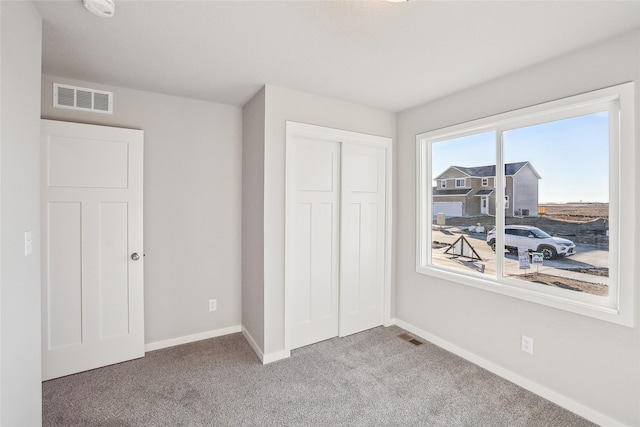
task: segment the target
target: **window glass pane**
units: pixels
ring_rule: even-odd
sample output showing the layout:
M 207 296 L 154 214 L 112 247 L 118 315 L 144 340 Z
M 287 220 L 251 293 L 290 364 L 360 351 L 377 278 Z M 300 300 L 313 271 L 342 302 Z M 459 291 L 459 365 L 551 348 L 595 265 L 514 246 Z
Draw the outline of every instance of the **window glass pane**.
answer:
M 612 87 L 416 135 L 419 169 L 417 177 L 418 200 L 416 272 L 554 307 L 627 326 L 633 326 L 635 319 L 633 267 L 636 256 L 633 228 L 636 199 L 633 153 L 635 129 L 634 121 L 635 88 L 632 83 Z M 471 136 L 471 132 L 479 129 L 488 132 Z M 450 134 L 470 136 L 445 139 Z M 491 169 L 493 176 L 486 176 L 486 165 Z M 453 245 L 462 237 L 464 245 Z M 485 177 L 489 185 L 482 187 Z
M 609 112 L 600 112 L 507 131 L 503 134 L 505 166 L 505 255 L 503 269 L 505 276 L 578 292 L 603 296 L 608 295 L 609 253 Z
M 496 135 L 494 131 L 432 143 L 431 148 L 432 211 L 431 248 L 431 265 L 457 269 L 470 274 L 491 275 L 495 277 L 496 273 L 495 255 L 487 243 L 487 231 L 495 226 L 495 188 L 483 187 L 483 180 L 495 176 Z M 443 182 L 444 178 L 454 184 L 443 188 L 436 185 L 438 181 Z

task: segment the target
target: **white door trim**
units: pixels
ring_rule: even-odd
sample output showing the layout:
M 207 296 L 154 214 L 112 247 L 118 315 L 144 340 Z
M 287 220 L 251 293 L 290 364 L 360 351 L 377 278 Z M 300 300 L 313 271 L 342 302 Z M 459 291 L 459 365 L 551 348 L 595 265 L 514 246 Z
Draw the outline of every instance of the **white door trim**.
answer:
M 385 149 L 386 171 L 386 205 L 385 209 L 386 223 L 385 231 L 384 304 L 383 326 L 392 326 L 391 307 L 392 272 L 393 220 L 392 216 L 393 210 L 393 152 L 392 138 L 372 135 L 295 122 L 286 121 L 286 143 L 285 158 L 286 164 L 285 181 L 286 185 L 285 200 L 285 278 L 284 349 L 285 357 L 289 357 L 291 349 L 291 338 L 289 325 L 291 317 L 289 312 L 292 301 L 292 286 L 288 285 L 292 282 L 291 267 L 286 260 L 291 259 L 292 243 L 292 232 L 288 218 L 293 218 L 292 205 L 294 187 L 287 177 L 292 177 L 293 171 L 292 163 L 294 150 L 293 146 L 295 137 L 304 137 L 333 142 L 345 143 L 379 147 Z

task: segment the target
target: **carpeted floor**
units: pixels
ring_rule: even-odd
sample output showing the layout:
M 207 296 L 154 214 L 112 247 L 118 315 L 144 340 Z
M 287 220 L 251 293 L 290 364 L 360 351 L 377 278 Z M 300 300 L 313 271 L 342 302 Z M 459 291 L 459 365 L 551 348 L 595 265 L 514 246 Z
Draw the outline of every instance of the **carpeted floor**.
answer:
M 395 327 L 375 329 L 344 338 L 336 338 L 293 351 L 290 359 L 266 365 L 261 364 L 240 333 L 151 352 L 144 358 L 49 381 L 43 383 L 43 426 L 49 426 L 345 426 L 481 426 L 485 427 L 550 426 L 595 426 L 586 420 L 430 343 L 416 346 L 397 336 L 405 331 Z

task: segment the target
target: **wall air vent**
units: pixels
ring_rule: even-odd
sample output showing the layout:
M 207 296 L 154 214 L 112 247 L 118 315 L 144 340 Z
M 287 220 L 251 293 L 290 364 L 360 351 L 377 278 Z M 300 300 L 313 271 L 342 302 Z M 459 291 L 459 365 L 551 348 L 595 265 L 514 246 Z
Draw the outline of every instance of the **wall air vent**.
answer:
M 111 92 L 54 83 L 53 88 L 53 106 L 57 108 L 62 108 L 112 114 L 113 110 L 113 93 Z

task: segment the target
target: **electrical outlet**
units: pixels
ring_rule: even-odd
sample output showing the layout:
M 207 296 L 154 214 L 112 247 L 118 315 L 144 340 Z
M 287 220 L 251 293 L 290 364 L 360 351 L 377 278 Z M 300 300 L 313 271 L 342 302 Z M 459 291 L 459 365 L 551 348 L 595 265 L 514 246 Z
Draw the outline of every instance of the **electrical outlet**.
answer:
M 526 352 L 530 354 L 533 354 L 533 338 L 522 335 L 521 347 L 522 351 Z
M 213 300 L 209 300 L 209 311 L 216 311 L 217 309 L 217 300 L 215 299 L 211 299 Z

